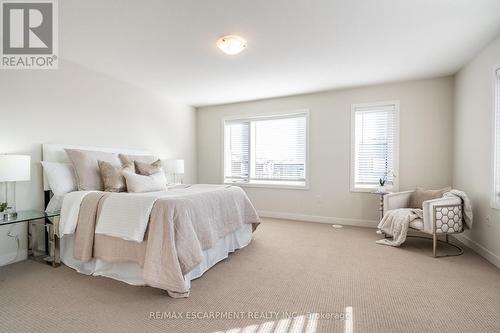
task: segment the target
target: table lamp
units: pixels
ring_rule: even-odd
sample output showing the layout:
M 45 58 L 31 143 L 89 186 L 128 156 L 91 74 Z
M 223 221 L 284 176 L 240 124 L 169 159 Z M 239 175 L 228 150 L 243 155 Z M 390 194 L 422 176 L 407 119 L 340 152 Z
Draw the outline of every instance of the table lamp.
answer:
M 180 175 L 184 174 L 184 160 L 180 159 L 176 159 L 178 160 L 165 160 L 164 163 L 165 167 L 165 171 L 169 174 L 172 174 L 174 183 L 178 182 L 177 181 L 177 176 Z M 183 181 L 182 178 L 181 176 L 180 182 L 182 185 Z
M 30 156 L 26 155 L 0 155 L 0 182 L 4 182 L 5 190 L 5 195 L 4 202 L 0 203 L 3 207 L 3 213 L 0 213 L 0 219 L 5 219 L 9 220 L 16 219 L 17 217 L 16 207 L 15 182 L 22 181 L 30 181 Z M 11 182 L 13 189 L 13 197 L 9 199 L 8 194 L 8 188 Z

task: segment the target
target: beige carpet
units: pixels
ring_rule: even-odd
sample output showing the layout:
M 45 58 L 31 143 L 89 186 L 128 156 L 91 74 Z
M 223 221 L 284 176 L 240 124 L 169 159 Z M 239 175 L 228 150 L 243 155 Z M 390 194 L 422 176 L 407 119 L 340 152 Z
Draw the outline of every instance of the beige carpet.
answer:
M 0 268 L 0 332 L 82 332 L 103 331 L 130 332 L 147 331 L 208 333 L 217 331 L 244 332 L 272 332 L 277 329 L 282 332 L 346 332 L 352 323 L 353 332 L 500 332 L 500 271 L 467 248 L 463 256 L 440 259 L 432 259 L 430 241 L 411 239 L 400 249 L 374 244 L 378 238 L 373 229 L 349 227 L 334 229 L 330 225 L 276 220 L 265 220 L 254 236 L 254 240 L 247 248 L 237 251 L 193 283 L 191 297 L 187 299 L 171 299 L 163 291 L 147 287 L 135 287 L 105 278 L 81 275 L 64 266 L 56 269 L 30 261 L 26 261 Z M 185 319 L 191 313 L 190 317 L 214 315 L 231 315 L 236 318 L 229 320 L 207 319 Z M 150 320 L 150 312 L 167 312 L 172 318 L 175 311 L 182 319 L 161 317 Z M 307 313 L 318 313 L 331 319 L 313 320 Z M 348 307 L 353 309 L 347 321 L 342 316 Z

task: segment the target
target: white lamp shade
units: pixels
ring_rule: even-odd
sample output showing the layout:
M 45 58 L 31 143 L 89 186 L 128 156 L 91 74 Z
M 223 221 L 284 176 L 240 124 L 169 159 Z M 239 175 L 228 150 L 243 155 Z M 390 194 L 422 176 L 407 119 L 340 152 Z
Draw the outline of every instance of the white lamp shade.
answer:
M 164 163 L 166 172 L 172 174 L 184 174 L 184 160 L 179 159 L 177 160 L 165 160 Z
M 30 181 L 30 171 L 31 167 L 30 156 L 26 155 L 0 155 L 0 182 L 21 181 Z

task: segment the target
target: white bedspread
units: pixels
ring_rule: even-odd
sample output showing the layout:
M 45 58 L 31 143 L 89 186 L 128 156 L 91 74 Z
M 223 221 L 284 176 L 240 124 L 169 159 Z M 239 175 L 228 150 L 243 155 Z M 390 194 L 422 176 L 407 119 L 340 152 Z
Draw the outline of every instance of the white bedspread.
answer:
M 196 185 L 188 185 L 180 188 L 176 187 L 166 191 L 146 193 L 112 193 L 107 196 L 103 203 L 97 224 L 95 233 L 120 238 L 126 240 L 138 242 L 142 242 L 149 222 L 151 211 L 155 202 L 159 199 L 181 197 L 194 194 L 213 192 L 230 186 L 224 185 L 194 184 Z M 195 203 L 202 215 L 210 218 L 214 213 L 212 207 L 207 207 L 201 199 Z M 234 216 L 223 216 L 229 219 Z
M 155 202 L 162 197 L 167 196 L 167 191 L 143 193 L 110 193 L 103 202 L 101 210 L 95 231 L 96 234 L 102 234 L 136 242 L 142 242 L 148 224 L 151 211 Z
M 111 193 L 105 198 L 96 228 L 96 234 L 103 234 L 127 240 L 142 242 L 149 220 L 151 210 L 157 199 L 169 197 L 180 197 L 192 194 L 209 192 L 229 187 L 228 185 L 196 184 L 172 187 L 166 191 L 146 193 Z M 68 194 L 64 199 L 59 226 L 59 235 L 61 236 L 75 233 L 81 203 L 85 196 L 93 191 L 77 191 Z
M 71 192 L 65 195 L 62 206 L 61 211 L 58 230 L 59 232 L 58 237 L 70 234 L 74 234 L 77 225 L 79 212 L 80 210 L 80 205 L 84 197 L 93 191 L 74 191 L 76 192 Z

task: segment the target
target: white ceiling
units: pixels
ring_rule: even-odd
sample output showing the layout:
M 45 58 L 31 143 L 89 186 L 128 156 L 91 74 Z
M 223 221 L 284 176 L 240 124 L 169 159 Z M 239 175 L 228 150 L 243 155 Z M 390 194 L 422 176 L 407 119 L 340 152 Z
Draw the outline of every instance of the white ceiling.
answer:
M 190 105 L 199 106 L 218 104 L 296 94 L 344 87 L 453 74 L 480 49 L 500 33 L 500 0 L 176 0 L 65 0 L 59 2 L 60 57 L 129 82 L 155 90 L 170 98 Z M 238 56 L 228 56 L 217 49 L 215 43 L 219 36 L 232 33 L 239 34 L 248 40 L 248 48 Z

